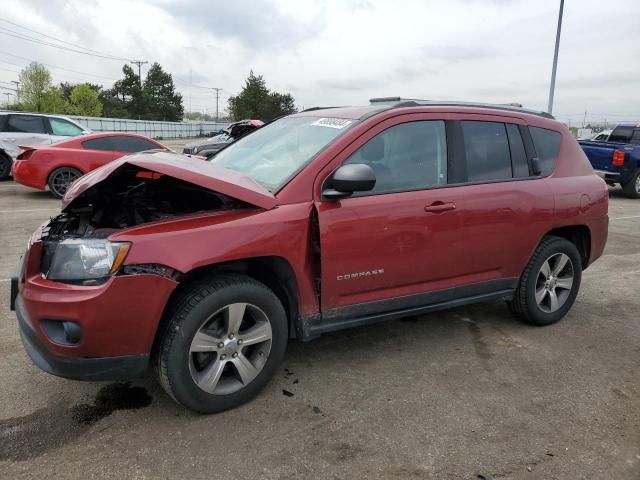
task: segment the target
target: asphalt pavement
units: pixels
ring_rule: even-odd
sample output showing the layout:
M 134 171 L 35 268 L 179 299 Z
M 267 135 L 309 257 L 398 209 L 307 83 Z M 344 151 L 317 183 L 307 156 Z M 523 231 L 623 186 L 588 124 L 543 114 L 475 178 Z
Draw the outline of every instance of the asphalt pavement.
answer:
M 33 230 L 60 209 L 60 202 L 48 195 L 4 180 L 0 188 L 0 478 L 154 479 L 158 478 L 225 479 L 352 479 L 363 478 L 424 479 L 523 479 L 640 479 L 640 201 L 623 198 L 619 189 L 611 189 L 609 241 L 604 256 L 584 273 L 581 291 L 570 314 L 557 325 L 537 329 L 514 320 L 503 302 L 479 305 L 334 333 L 309 343 L 291 342 L 284 362 L 273 381 L 253 402 L 234 410 L 211 416 L 198 416 L 174 404 L 151 377 L 130 384 L 74 382 L 47 375 L 31 364 L 21 345 L 14 313 L 9 311 L 9 277 Z

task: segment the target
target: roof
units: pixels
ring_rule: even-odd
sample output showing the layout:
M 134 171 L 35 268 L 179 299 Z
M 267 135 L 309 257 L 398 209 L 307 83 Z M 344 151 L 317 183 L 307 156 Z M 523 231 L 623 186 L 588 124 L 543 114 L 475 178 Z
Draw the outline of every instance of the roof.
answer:
M 307 116 L 341 118 L 353 120 L 362 120 L 382 112 L 400 108 L 425 107 L 433 107 L 441 111 L 443 107 L 452 107 L 459 111 L 464 111 L 467 109 L 474 109 L 497 110 L 501 112 L 510 112 L 533 115 L 549 119 L 555 119 L 552 115 L 546 112 L 523 108 L 520 104 L 513 103 L 509 104 L 496 104 L 450 101 L 412 100 L 395 101 L 401 97 L 383 97 L 385 98 L 372 99 L 373 104 L 368 106 L 336 107 L 316 107 L 307 109 L 292 116 Z

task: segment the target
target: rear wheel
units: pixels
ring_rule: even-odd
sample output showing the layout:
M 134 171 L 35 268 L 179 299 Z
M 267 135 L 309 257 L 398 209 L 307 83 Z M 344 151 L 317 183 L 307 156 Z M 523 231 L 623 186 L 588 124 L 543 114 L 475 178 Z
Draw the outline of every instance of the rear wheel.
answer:
M 62 198 L 70 184 L 82 175 L 82 172 L 76 169 L 69 167 L 62 167 L 55 170 L 49 175 L 48 184 L 50 191 L 55 197 Z
M 284 357 L 287 341 L 287 323 L 285 311 L 277 296 L 264 285 L 248 277 L 237 275 L 225 275 L 200 281 L 184 292 L 175 305 L 165 332 L 160 341 L 155 360 L 156 369 L 160 383 L 168 394 L 181 405 L 202 413 L 214 413 L 238 406 L 252 399 L 268 382 Z
M 541 326 L 555 323 L 565 316 L 573 304 L 577 295 L 581 280 L 582 267 L 580 255 L 574 244 L 564 238 L 549 236 L 544 239 L 534 253 L 521 278 L 513 300 L 509 304 L 512 312 L 522 320 L 529 324 Z
M 3 180 L 9 177 L 11 172 L 12 160 L 6 156 L 1 153 L 0 154 L 0 180 Z
M 630 198 L 640 198 L 640 169 L 636 171 L 631 180 L 622 185 L 623 191 L 626 196 Z

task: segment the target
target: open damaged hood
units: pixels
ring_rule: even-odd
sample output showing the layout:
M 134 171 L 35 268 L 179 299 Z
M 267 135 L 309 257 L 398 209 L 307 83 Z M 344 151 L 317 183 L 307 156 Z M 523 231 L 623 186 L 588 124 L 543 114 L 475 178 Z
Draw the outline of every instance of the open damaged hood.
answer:
M 278 201 L 269 190 L 249 177 L 209 162 L 191 158 L 182 155 L 164 152 L 140 153 L 127 156 L 109 163 L 81 177 L 70 186 L 63 199 L 63 212 L 87 190 L 105 180 L 125 164 L 130 164 L 145 170 L 173 177 L 178 179 L 227 196 L 264 209 L 272 209 Z

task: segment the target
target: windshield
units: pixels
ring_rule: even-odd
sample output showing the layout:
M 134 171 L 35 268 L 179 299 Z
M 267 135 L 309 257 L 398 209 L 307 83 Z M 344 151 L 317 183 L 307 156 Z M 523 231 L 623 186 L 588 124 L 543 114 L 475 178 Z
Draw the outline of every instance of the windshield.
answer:
M 334 118 L 301 117 L 285 117 L 261 128 L 221 150 L 211 161 L 246 175 L 263 185 L 272 192 L 279 190 L 296 173 L 318 153 L 332 141 L 354 125 L 357 121 Z

